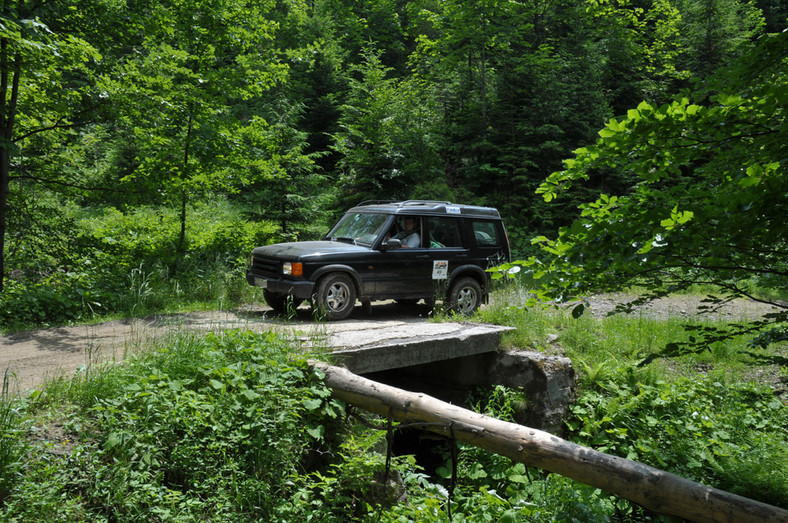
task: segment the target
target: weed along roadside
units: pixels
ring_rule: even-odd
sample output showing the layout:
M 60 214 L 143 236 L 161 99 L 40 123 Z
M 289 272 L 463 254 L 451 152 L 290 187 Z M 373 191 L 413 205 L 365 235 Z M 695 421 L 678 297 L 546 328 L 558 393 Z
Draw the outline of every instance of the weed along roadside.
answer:
M 42 381 L 38 391 L 23 399 L 6 393 L 0 415 L 0 477 L 14 480 L 0 484 L 0 519 L 27 521 L 123 519 L 198 520 L 209 512 L 218 521 L 452 521 L 452 513 L 469 521 L 645 521 L 666 513 L 697 521 L 786 521 L 785 440 L 788 410 L 776 389 L 747 384 L 729 352 L 712 352 L 706 360 L 655 362 L 646 370 L 635 366 L 643 351 L 633 344 L 661 345 L 660 334 L 674 335 L 664 320 L 587 318 L 565 320 L 560 313 L 509 308 L 504 295 L 465 322 L 434 322 L 415 315 L 413 310 L 393 302 L 374 305 L 371 312 L 358 307 L 347 321 L 316 324 L 306 307 L 285 318 L 271 315 L 268 309 L 220 315 L 172 315 L 156 320 L 157 335 L 137 328 L 133 347 L 120 341 L 124 364 L 100 365 L 96 356 L 81 370 Z M 436 451 L 428 471 L 415 453 L 399 452 L 396 435 L 414 425 L 426 435 L 418 443 Z M 77 351 L 79 332 L 56 328 L 50 334 L 69 334 L 49 357 Z M 108 350 L 110 338 L 94 335 L 88 345 Z M 490 331 L 485 347 L 466 334 Z M 345 383 L 368 382 L 381 396 Z M 422 342 L 440 337 L 450 341 L 427 349 Z M 388 472 L 393 500 L 381 488 Z M 385 452 L 392 430 L 394 453 Z M 43 345 L 42 333 L 28 337 Z M 413 387 L 416 380 L 436 388 Z M 530 368 L 518 358 L 532 357 Z M 17 335 L 14 347 L 26 343 Z
M 733 523 L 775 521 L 788 522 L 788 511 L 700 484 L 642 464 L 577 445 L 545 432 L 492 418 L 441 401 L 423 394 L 413 393 L 368 380 L 339 367 L 311 360 L 310 367 L 325 374 L 325 382 L 331 389 L 335 397 L 381 416 L 405 423 L 422 425 L 424 429 L 466 444 L 470 444 L 526 464 L 554 472 L 593 486 L 634 502 L 658 513 L 675 516 L 698 522 L 724 522 Z

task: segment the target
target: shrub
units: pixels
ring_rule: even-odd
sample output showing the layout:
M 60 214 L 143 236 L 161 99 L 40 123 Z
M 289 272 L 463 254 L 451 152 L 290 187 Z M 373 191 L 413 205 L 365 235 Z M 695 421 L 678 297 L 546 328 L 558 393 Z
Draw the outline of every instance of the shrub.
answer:
M 90 380 L 74 383 L 59 400 L 44 393 L 37 397 L 38 408 L 49 406 L 55 412 L 71 412 L 72 418 L 55 422 L 69 429 L 55 445 L 59 452 L 51 453 L 52 441 L 38 440 L 22 479 L 6 502 L 5 515 L 8 519 L 50 521 L 77 517 L 89 520 L 199 520 L 210 514 L 213 520 L 272 520 L 294 490 L 293 481 L 307 466 L 313 453 L 320 448 L 337 415 L 337 404 L 329 399 L 330 392 L 308 371 L 304 360 L 290 361 L 288 345 L 272 335 L 231 332 L 221 336 L 209 334 L 206 338 L 180 337 L 174 345 L 115 368 L 99 378 L 113 385 L 96 388 Z M 78 402 L 79 408 L 66 408 L 63 403 Z M 82 394 L 84 388 L 101 394 Z
M 0 294 L 0 327 L 16 329 L 81 321 L 105 314 L 136 315 L 182 307 L 190 303 L 230 302 L 242 299 L 248 291 L 243 272 L 252 247 L 278 240 L 274 225 L 247 222 L 228 204 L 217 202 L 211 206 L 204 205 L 193 210 L 189 223 L 187 251 L 176 261 L 176 242 L 180 227 L 176 212 L 154 208 L 139 208 L 127 215 L 112 207 L 81 215 L 71 247 L 62 251 L 60 259 L 50 259 L 47 266 L 41 265 L 37 271 L 14 271 L 15 277 L 7 280 L 5 289 Z
M 775 397 L 770 389 L 748 384 L 723 384 L 704 377 L 683 378 L 672 383 L 658 382 L 652 385 L 631 382 L 625 372 L 619 372 L 582 394 L 572 411 L 572 418 L 568 423 L 576 442 L 602 451 L 642 462 L 663 470 L 773 505 L 788 507 L 788 450 L 785 446 L 785 435 L 788 430 L 788 406 Z
M 12 329 L 21 328 L 32 325 L 45 325 L 60 324 L 84 318 L 113 309 L 115 304 L 111 293 L 101 288 L 90 274 L 83 272 L 78 273 L 57 273 L 39 281 L 21 280 L 8 280 L 0 297 L 0 325 Z

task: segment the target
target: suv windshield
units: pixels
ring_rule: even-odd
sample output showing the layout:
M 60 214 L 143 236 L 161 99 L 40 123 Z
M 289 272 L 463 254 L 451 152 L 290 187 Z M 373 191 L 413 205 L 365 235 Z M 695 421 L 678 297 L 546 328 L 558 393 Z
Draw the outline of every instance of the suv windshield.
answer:
M 343 241 L 371 246 L 381 234 L 389 216 L 385 214 L 357 213 L 349 213 L 344 216 L 328 234 L 325 238 L 334 241 Z

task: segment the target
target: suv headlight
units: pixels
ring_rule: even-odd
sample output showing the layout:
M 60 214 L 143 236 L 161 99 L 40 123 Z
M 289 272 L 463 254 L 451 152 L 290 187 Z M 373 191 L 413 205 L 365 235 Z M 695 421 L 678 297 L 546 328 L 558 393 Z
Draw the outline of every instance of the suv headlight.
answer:
M 282 268 L 283 274 L 291 276 L 303 276 L 303 267 L 302 263 L 298 262 L 284 262 Z

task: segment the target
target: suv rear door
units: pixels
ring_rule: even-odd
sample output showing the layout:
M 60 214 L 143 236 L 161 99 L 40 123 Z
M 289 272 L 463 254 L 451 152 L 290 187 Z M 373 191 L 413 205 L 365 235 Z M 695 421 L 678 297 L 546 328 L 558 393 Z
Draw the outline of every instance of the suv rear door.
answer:
M 425 219 L 425 225 L 429 242 L 429 261 L 428 271 L 431 289 L 435 291 L 439 285 L 445 284 L 448 277 L 457 267 L 468 263 L 470 250 L 467 239 L 462 233 L 462 227 L 461 218 L 445 216 L 430 216 Z M 442 295 L 447 289 L 443 288 L 439 294 Z
M 485 269 L 493 267 L 509 261 L 508 241 L 501 221 L 470 218 L 465 218 L 469 225 L 468 229 L 472 236 L 471 240 L 473 243 L 474 263 Z

